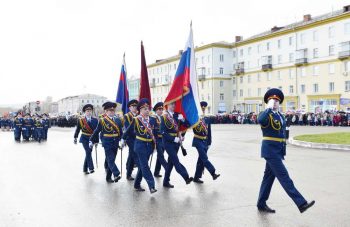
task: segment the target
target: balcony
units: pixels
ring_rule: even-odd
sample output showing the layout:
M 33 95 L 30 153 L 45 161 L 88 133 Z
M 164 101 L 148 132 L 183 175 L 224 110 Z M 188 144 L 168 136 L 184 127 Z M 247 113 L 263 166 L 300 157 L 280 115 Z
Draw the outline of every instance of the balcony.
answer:
M 264 64 L 263 63 L 262 68 L 263 71 L 267 71 L 272 70 L 272 64 Z
M 298 58 L 297 60 L 296 58 L 295 64 L 296 66 L 300 66 L 305 65 L 308 63 L 308 58 Z
M 340 51 L 338 54 L 338 59 L 339 59 L 341 60 L 346 59 L 350 57 L 350 50 L 346 50 L 344 51 Z
M 244 68 L 239 68 L 235 69 L 235 75 L 239 75 L 244 74 Z
M 198 76 L 198 80 L 200 81 L 205 80 L 206 77 L 205 74 L 201 74 L 199 75 Z

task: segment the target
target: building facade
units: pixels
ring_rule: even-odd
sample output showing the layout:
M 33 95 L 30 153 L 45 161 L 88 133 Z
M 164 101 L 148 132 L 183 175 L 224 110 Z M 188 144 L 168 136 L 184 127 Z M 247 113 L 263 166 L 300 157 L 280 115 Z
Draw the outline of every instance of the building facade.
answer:
M 304 15 L 302 21 L 281 27 L 274 27 L 269 30 L 246 39 L 237 36 L 234 43 L 218 42 L 195 48 L 199 95 L 199 99 L 208 102 L 208 113 L 213 114 L 238 110 L 245 112 L 260 112 L 264 107 L 263 96 L 268 89 L 274 87 L 281 89 L 285 95 L 285 101 L 281 107 L 282 111 L 295 110 L 301 110 L 313 112 L 329 110 L 347 110 L 350 106 L 350 7 L 346 5 L 343 9 L 319 16 Z M 181 52 L 177 55 L 163 60 L 159 60 L 148 66 L 148 70 L 153 102 L 163 101 L 168 93 L 176 71 Z
M 137 78 L 133 76 L 131 78 L 127 80 L 127 85 L 129 93 L 129 100 L 135 99 L 139 99 L 140 83 L 140 78 Z
M 69 115 L 79 113 L 82 111 L 82 107 L 87 104 L 92 104 L 94 107 L 96 113 L 98 113 L 102 112 L 102 105 L 107 99 L 106 97 L 93 94 L 81 94 L 83 95 L 71 96 L 61 99 L 57 101 L 58 105 L 58 112 L 60 115 L 64 115 L 68 114 Z

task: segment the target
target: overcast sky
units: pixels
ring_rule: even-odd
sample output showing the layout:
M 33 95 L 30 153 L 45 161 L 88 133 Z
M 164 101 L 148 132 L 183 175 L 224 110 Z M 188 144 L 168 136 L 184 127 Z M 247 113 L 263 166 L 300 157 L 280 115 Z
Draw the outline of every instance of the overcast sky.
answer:
M 92 93 L 106 96 L 110 99 L 115 99 L 123 53 L 126 52 L 126 60 L 129 79 L 132 75 L 139 76 L 140 70 L 140 41 L 144 40 L 147 64 L 152 63 L 156 60 L 175 55 L 184 45 L 188 35 L 190 21 L 193 20 L 194 40 L 196 46 L 213 42 L 222 41 L 233 42 L 235 35 L 241 35 L 246 38 L 257 33 L 268 30 L 275 25 L 280 26 L 301 20 L 304 14 L 318 15 L 340 9 L 350 1 L 336 0 L 323 1 L 317 0 L 264 0 L 247 0 L 243 1 L 223 0 L 210 1 L 206 0 L 195 1 L 183 0 L 172 1 L 158 0 L 123 1 L 113 0 L 0 0 L 0 105 L 25 103 L 29 101 L 42 100 L 51 95 L 55 101 L 67 96 L 85 93 Z

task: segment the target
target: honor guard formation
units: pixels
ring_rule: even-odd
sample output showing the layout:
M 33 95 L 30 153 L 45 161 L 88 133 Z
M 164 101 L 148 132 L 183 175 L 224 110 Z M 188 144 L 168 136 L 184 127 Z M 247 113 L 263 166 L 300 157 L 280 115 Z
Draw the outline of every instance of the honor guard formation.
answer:
M 185 118 L 181 114 L 174 112 L 175 106 L 174 102 L 169 104 L 164 112 L 164 106 L 162 102 L 157 103 L 153 108 L 154 113 L 151 114 L 151 106 L 148 99 L 144 98 L 140 100 L 132 100 L 128 102 L 128 107 L 130 111 L 120 118 L 115 113 L 117 104 L 113 102 L 106 102 L 102 105 L 104 109 L 104 114 L 97 119 L 92 116 L 93 108 L 92 104 L 86 104 L 83 108 L 84 115 L 78 120 L 74 136 L 74 143 L 77 144 L 80 131 L 81 133 L 79 141 L 83 146 L 85 153 L 85 157 L 83 165 L 83 170 L 84 174 L 90 174 L 94 172 L 94 167 L 92 155 L 92 151 L 93 147 L 97 148 L 100 139 L 105 152 L 105 162 L 104 166 L 106 174 L 105 182 L 112 183 L 117 183 L 122 177 L 122 164 L 118 167 L 115 160 L 119 149 L 122 155 L 124 147 L 128 146 L 128 153 L 126 165 L 126 179 L 129 181 L 134 181 L 134 190 L 141 192 L 145 190 L 141 184 L 143 178 L 146 182 L 150 193 L 157 193 L 154 177 L 159 178 L 163 176 L 160 173 L 162 166 L 164 170 L 163 188 L 174 188 L 174 185 L 170 183 L 170 178 L 173 168 L 181 175 L 187 185 L 193 182 L 201 184 L 204 183 L 201 179 L 204 169 L 208 170 L 214 181 L 220 176 L 213 165 L 208 159 L 207 153 L 211 143 L 211 130 L 210 123 L 205 115 L 205 110 L 207 106 L 207 102 L 201 102 L 203 114 L 195 127 L 193 127 L 194 136 L 192 146 L 196 148 L 198 152 L 198 159 L 194 165 L 196 165 L 196 170 L 192 178 L 186 169 L 180 162 L 178 156 L 178 152 L 181 147 L 183 156 L 187 154 L 185 148 L 181 145 L 184 140 L 186 127 L 188 124 Z M 154 171 L 151 170 L 153 157 L 156 152 Z M 133 175 L 133 170 L 137 167 L 137 172 Z M 164 152 L 168 155 L 167 160 L 164 156 Z
M 19 110 L 11 119 L 9 116 L 5 116 L 0 120 L 0 124 L 2 131 L 9 131 L 13 130 L 14 134 L 14 138 L 16 142 L 22 142 L 36 141 L 40 143 L 47 140 L 48 136 L 48 130 L 51 126 L 49 115 L 45 113 L 41 115 L 38 114 L 32 115 L 28 113 L 24 114 Z

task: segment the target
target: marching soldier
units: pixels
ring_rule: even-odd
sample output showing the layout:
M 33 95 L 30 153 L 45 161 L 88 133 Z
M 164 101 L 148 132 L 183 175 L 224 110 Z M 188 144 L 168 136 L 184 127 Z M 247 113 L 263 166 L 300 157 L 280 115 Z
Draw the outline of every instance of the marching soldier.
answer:
M 113 102 L 106 102 L 102 105 L 104 109 L 106 114 L 106 115 L 100 118 L 97 126 L 89 140 L 89 145 L 91 149 L 94 143 L 98 143 L 99 139 L 99 133 L 101 133 L 101 137 L 102 145 L 105 151 L 105 155 L 107 163 L 106 174 L 106 181 L 109 183 L 118 182 L 121 178 L 119 170 L 115 163 L 116 158 L 120 139 L 123 133 L 122 128 L 122 122 L 120 118 L 115 117 L 115 109 L 117 104 Z M 112 174 L 114 175 L 114 179 L 112 181 Z
M 43 116 L 43 121 L 44 125 L 43 132 L 43 139 L 46 140 L 47 140 L 48 132 L 48 130 L 51 126 L 49 116 L 47 113 L 44 113 Z
M 174 188 L 174 185 L 170 184 L 170 178 L 171 172 L 174 166 L 177 172 L 182 176 L 186 183 L 189 184 L 193 181 L 193 177 L 189 177 L 188 173 L 186 169 L 180 162 L 177 154 L 181 144 L 184 139 L 179 131 L 179 123 L 180 121 L 184 123 L 185 121 L 184 117 L 180 114 L 174 112 L 175 106 L 175 102 L 173 102 L 168 105 L 166 110 L 161 119 L 160 133 L 161 133 L 165 150 L 169 156 L 168 160 L 168 164 L 165 172 L 165 176 L 163 182 L 163 186 L 167 188 Z
M 14 132 L 15 141 L 20 142 L 21 140 L 21 135 L 22 131 L 23 121 L 22 113 L 20 112 L 18 112 L 15 117 L 14 120 L 13 124 Z
M 295 187 L 293 182 L 289 176 L 288 172 L 282 161 L 283 161 L 286 154 L 286 144 L 285 139 L 286 121 L 283 115 L 279 111 L 279 105 L 284 101 L 284 95 L 281 90 L 274 88 L 267 91 L 264 97 L 264 101 L 267 105 L 266 110 L 259 115 L 258 120 L 262 130 L 263 138 L 261 149 L 261 155 L 266 161 L 264 176 L 261 185 L 257 204 L 258 210 L 262 212 L 274 213 L 276 211 L 267 206 L 266 202 L 268 199 L 274 181 L 276 177 L 289 196 L 294 202 L 302 213 L 315 204 L 315 201 L 307 202 Z
M 130 132 L 128 136 L 127 138 L 126 136 L 126 143 L 128 146 L 129 151 L 127 160 L 126 165 L 126 174 L 127 180 L 135 180 L 132 176 L 132 172 L 134 168 L 134 165 L 138 162 L 135 162 L 136 156 L 134 149 L 135 135 L 133 132 Z M 127 105 L 130 111 L 124 115 L 124 130 L 126 130 L 131 124 L 133 120 L 137 115 L 137 109 L 138 101 L 134 99 L 130 101 L 129 101 Z
M 35 140 L 39 142 L 40 144 L 43 138 L 43 133 L 44 123 L 42 119 L 42 116 L 41 115 L 37 115 L 36 119 L 34 121 L 34 132 L 33 132 L 35 136 Z
M 221 175 L 215 173 L 215 168 L 212 164 L 208 159 L 208 157 L 207 153 L 212 141 L 211 140 L 211 126 L 209 121 L 210 119 L 205 117 L 205 110 L 208 104 L 204 101 L 203 100 L 200 104 L 202 109 L 203 115 L 200 119 L 199 123 L 194 127 L 193 128 L 194 137 L 193 138 L 192 147 L 195 147 L 197 149 L 199 157 L 198 158 L 196 166 L 196 169 L 193 182 L 197 183 L 201 183 L 199 184 L 205 183 L 200 179 L 204 170 L 204 166 L 207 169 L 212 176 L 213 180 L 215 180 Z
M 29 113 L 27 113 L 24 118 L 22 128 L 22 136 L 25 141 L 29 141 L 30 137 L 31 137 L 33 126 L 34 128 L 34 122 Z
M 162 139 L 162 135 L 160 133 L 160 128 L 161 120 L 163 112 L 163 102 L 159 102 L 154 106 L 153 111 L 156 113 L 154 117 L 156 121 L 155 128 L 156 147 L 157 153 L 157 158 L 154 173 L 154 177 L 163 177 L 160 174 L 161 167 L 163 166 L 164 169 L 166 169 L 168 164 L 164 157 L 164 147 Z
M 83 171 L 85 174 L 89 174 L 94 172 L 94 166 L 92 158 L 92 149 L 89 145 L 89 139 L 90 137 L 93 133 L 96 128 L 98 123 L 98 119 L 93 117 L 92 118 L 93 105 L 89 104 L 87 104 L 83 106 L 82 111 L 83 111 L 85 116 L 84 116 L 79 119 L 78 120 L 74 136 L 74 144 L 77 144 L 77 139 L 80 132 L 81 130 L 81 135 L 79 141 L 82 144 L 85 151 L 85 157 L 83 167 Z
M 135 117 L 125 132 L 122 138 L 126 138 L 130 133 L 135 134 L 134 150 L 136 154 L 138 169 L 134 184 L 135 191 L 146 191 L 141 186 L 142 177 L 147 181 L 148 186 L 151 193 L 155 193 L 157 191 L 155 188 L 155 182 L 152 173 L 148 164 L 149 159 L 152 154 L 156 144 L 155 133 L 154 134 L 155 119 L 149 116 L 150 108 L 150 103 L 148 99 L 144 98 L 138 103 L 137 110 L 141 113 L 136 117 Z

